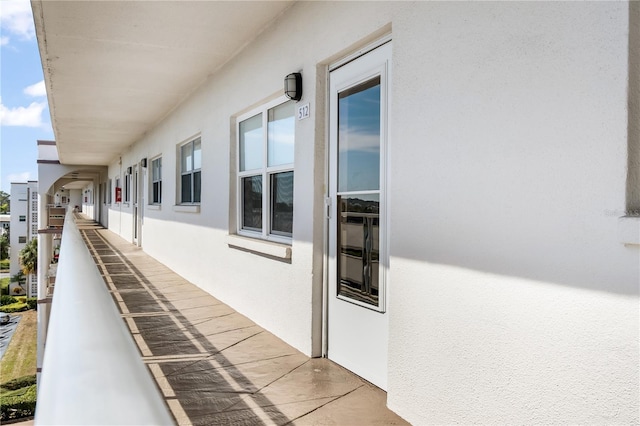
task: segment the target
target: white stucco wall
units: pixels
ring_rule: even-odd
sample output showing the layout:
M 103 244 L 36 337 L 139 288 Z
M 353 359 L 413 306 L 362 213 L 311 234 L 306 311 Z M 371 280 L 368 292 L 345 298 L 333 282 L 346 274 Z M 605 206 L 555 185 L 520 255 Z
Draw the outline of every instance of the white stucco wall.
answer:
M 163 203 L 160 209 L 144 211 L 143 250 L 304 352 L 312 355 L 313 308 L 323 224 L 317 213 L 322 207 L 325 141 L 316 137 L 326 125 L 323 101 L 325 93 L 322 67 L 388 30 L 392 30 L 394 79 L 392 86 L 390 161 L 391 266 L 390 281 L 389 407 L 414 424 L 471 423 L 638 423 L 638 317 L 639 247 L 621 245 L 617 238 L 617 219 L 625 210 L 627 150 L 628 5 L 623 3 L 348 3 L 300 2 L 291 9 L 182 104 L 109 167 L 109 177 L 125 179 L 121 168 L 163 154 Z M 312 118 L 296 123 L 294 236 L 291 264 L 230 248 L 227 243 L 234 203 L 232 117 L 281 93 L 282 77 L 300 69 L 304 77 L 304 103 L 311 103 Z M 202 138 L 202 202 L 198 213 L 176 212 L 176 147 L 197 134 Z M 131 240 L 131 205 L 111 205 L 108 228 Z
M 623 245 L 617 240 L 617 218 L 624 213 L 627 142 L 627 70 L 628 4 L 510 3 L 423 3 L 394 23 L 394 128 L 391 147 L 391 326 L 388 405 L 416 424 L 483 423 L 638 423 L 638 298 L 640 247 Z

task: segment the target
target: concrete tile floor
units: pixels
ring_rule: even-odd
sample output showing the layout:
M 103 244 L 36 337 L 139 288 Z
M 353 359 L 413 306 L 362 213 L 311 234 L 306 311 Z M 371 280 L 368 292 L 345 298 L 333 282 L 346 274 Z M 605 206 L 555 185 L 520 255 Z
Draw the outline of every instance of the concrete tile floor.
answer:
M 229 307 L 176 274 L 134 246 L 89 220 L 78 218 L 79 228 L 139 348 L 144 361 L 158 384 L 178 425 L 407 425 L 404 420 L 386 408 L 386 393 L 327 359 L 310 359 Z

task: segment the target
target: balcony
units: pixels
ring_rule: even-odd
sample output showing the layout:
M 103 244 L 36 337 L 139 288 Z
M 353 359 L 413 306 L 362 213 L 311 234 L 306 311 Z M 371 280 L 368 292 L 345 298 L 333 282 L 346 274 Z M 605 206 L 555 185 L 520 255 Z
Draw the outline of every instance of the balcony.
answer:
M 52 230 L 61 230 L 64 224 L 66 209 L 67 208 L 62 206 L 56 205 L 47 205 L 47 229 Z
M 180 277 L 139 249 L 91 221 L 70 213 L 66 220 L 57 275 L 57 287 L 48 334 L 35 424 L 164 424 L 174 422 L 181 425 L 251 424 L 406 424 L 386 407 L 386 393 L 326 359 L 310 359 L 221 302 Z

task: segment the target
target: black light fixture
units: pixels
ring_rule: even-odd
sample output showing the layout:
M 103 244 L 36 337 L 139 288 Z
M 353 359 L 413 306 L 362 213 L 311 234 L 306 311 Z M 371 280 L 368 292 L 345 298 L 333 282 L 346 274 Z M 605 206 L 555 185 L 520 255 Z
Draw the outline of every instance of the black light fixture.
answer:
M 141 161 L 141 167 L 146 168 L 147 166 L 147 158 L 143 158 Z
M 302 77 L 301 73 L 291 73 L 285 77 L 284 82 L 284 90 L 285 96 L 292 100 L 299 101 L 302 97 Z
M 128 175 L 132 174 L 132 168 L 131 166 L 127 168 L 127 174 L 130 174 Z

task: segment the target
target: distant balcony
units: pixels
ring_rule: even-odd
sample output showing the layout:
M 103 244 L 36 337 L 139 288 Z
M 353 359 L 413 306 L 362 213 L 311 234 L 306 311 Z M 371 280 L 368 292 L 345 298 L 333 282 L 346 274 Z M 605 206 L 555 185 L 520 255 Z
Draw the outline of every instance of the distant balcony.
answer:
M 59 206 L 55 205 L 48 205 L 47 208 L 47 229 L 52 230 L 62 230 L 65 222 L 66 207 Z

